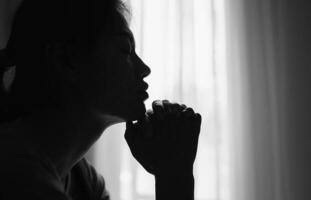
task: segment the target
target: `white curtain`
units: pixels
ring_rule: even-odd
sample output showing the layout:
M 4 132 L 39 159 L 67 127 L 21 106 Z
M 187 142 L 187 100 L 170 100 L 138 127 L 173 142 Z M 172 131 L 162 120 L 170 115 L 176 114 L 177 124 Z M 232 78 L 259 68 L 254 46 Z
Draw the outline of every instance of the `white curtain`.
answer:
M 230 129 L 228 149 L 230 149 L 231 177 L 231 187 L 232 197 L 227 199 L 252 200 L 274 200 L 295 199 L 289 196 L 293 189 L 289 185 L 291 181 L 289 165 L 292 161 L 288 156 L 290 150 L 287 145 L 288 127 L 288 99 L 287 77 L 291 76 L 286 68 L 290 55 L 286 56 L 287 44 L 286 21 L 288 8 L 285 1 L 273 0 L 226 0 L 227 38 L 228 84 L 228 101 Z
M 284 16 L 286 12 L 285 5 L 279 0 L 129 0 L 133 12 L 132 29 L 136 38 L 137 52 L 151 68 L 152 72 L 148 79 L 150 98 L 146 103 L 149 108 L 151 101 L 157 99 L 167 99 L 187 104 L 202 114 L 203 120 L 197 159 L 195 164 L 196 200 L 277 200 L 290 199 L 290 174 L 287 144 L 285 134 L 287 125 L 286 82 L 288 73 L 283 67 L 287 62 L 284 48 L 286 41 L 285 26 L 286 22 Z M 132 158 L 123 139 L 124 126 L 115 126 L 105 133 L 95 147 L 95 166 L 104 174 L 113 199 L 154 199 L 154 180 Z
M 222 194 L 220 185 L 223 184 L 221 177 L 225 166 L 221 156 L 223 154 L 222 143 L 222 133 L 226 126 L 223 114 L 226 104 L 226 100 L 225 96 L 226 90 L 225 66 L 224 27 L 224 10 L 223 1 L 219 0 L 196 0 L 192 1 L 186 0 L 159 0 L 155 1 L 137 0 L 131 0 L 133 11 L 133 16 L 132 27 L 138 42 L 137 51 L 151 68 L 152 72 L 150 78 L 146 80 L 150 82 L 150 100 L 146 103 L 150 107 L 151 101 L 155 99 L 168 99 L 172 101 L 180 102 L 192 107 L 203 115 L 203 119 L 202 128 L 197 159 L 195 166 L 196 190 L 196 199 L 219 199 Z
M 226 113 L 227 95 L 227 87 L 225 49 L 225 18 L 223 0 L 156 0 L 131 0 L 127 2 L 131 5 L 133 16 L 131 24 L 136 40 L 136 51 L 151 69 L 152 73 L 146 80 L 150 86 L 148 90 L 150 98 L 146 103 L 147 107 L 151 108 L 151 101 L 158 99 L 165 99 L 185 104 L 200 112 L 203 118 L 202 128 L 195 168 L 195 195 L 197 200 L 222 199 L 228 192 L 228 172 L 229 166 L 226 147 L 222 140 L 226 140 L 225 133 L 227 126 Z M 110 129 L 105 133 L 92 150 L 95 154 L 95 166 L 105 177 L 113 200 L 123 199 L 122 200 L 154 199 L 154 179 L 143 170 L 132 157 L 123 139 L 124 125 L 118 125 Z
M 300 200 L 311 199 L 311 147 L 310 123 L 311 103 L 311 81 L 311 50 L 311 17 L 310 13 L 311 3 L 305 0 L 130 0 L 126 0 L 132 5 L 133 15 L 132 28 L 136 38 L 138 53 L 152 69 L 152 74 L 147 80 L 150 85 L 150 99 L 147 103 L 148 108 L 153 99 L 167 99 L 187 104 L 202 114 L 203 118 L 202 129 L 197 158 L 195 165 L 196 200 Z M 154 199 L 154 178 L 145 172 L 131 156 L 123 137 L 124 125 L 118 125 L 110 128 L 86 155 L 104 177 L 113 200 L 139 200 Z M 17 9 L 13 1 L 1 0 L 0 5 L 0 49 L 5 47 L 9 33 L 5 31 L 11 19 L 4 18 L 5 13 Z

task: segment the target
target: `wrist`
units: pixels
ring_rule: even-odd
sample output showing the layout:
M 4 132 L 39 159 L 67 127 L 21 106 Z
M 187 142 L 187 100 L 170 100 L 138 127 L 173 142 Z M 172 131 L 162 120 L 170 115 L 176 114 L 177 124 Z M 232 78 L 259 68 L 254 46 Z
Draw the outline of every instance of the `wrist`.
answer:
M 157 176 L 163 177 L 167 176 L 180 177 L 185 177 L 193 176 L 193 167 L 192 165 L 190 166 L 178 166 L 172 167 L 168 166 L 164 167 L 157 167 L 157 168 L 154 175 Z
M 155 176 L 156 196 L 156 200 L 169 200 L 173 199 L 186 200 L 193 200 L 194 198 L 194 177 L 192 171 L 187 171 L 177 173 L 175 172 L 171 173 L 167 173 L 167 171 L 164 172 L 166 173 L 160 173 L 156 175 Z

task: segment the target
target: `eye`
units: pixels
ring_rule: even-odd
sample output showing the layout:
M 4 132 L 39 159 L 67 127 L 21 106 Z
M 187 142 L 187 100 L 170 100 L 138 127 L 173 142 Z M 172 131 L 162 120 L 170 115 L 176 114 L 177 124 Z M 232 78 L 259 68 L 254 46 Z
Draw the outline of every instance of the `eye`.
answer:
M 126 48 L 123 48 L 121 49 L 122 53 L 126 54 L 127 55 L 133 54 L 132 53 L 132 51 L 130 47 Z
M 133 50 L 133 48 L 130 42 L 128 40 L 123 42 L 122 43 L 120 49 L 122 53 L 128 55 L 132 54 Z

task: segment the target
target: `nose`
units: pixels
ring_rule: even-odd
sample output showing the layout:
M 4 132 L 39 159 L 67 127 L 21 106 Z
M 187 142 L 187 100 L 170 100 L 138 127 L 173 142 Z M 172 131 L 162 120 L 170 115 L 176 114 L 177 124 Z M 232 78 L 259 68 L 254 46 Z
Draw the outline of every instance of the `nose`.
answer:
M 151 71 L 151 70 L 146 64 L 142 62 L 143 64 L 143 69 L 141 74 L 142 78 L 144 78 L 150 75 Z
M 143 79 L 144 78 L 148 76 L 151 72 L 151 69 L 142 61 L 140 57 L 136 55 L 137 65 L 139 77 Z

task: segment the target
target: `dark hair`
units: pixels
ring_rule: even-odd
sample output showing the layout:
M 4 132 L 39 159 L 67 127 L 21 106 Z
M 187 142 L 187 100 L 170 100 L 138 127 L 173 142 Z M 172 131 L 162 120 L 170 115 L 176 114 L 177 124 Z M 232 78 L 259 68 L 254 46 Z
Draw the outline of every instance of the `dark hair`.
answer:
M 28 112 L 35 107 L 44 105 L 44 102 L 52 96 L 49 93 L 49 85 L 42 74 L 46 73 L 45 64 L 45 50 L 48 44 L 56 42 L 61 42 L 70 45 L 79 43 L 87 53 L 93 45 L 98 37 L 105 29 L 109 30 L 114 28 L 115 16 L 119 16 L 123 19 L 123 23 L 127 23 L 125 17 L 125 13 L 129 13 L 125 5 L 119 0 L 25 0 L 17 11 L 14 21 L 11 34 L 6 50 L 8 57 L 16 64 L 16 70 L 15 79 L 9 93 L 5 95 L 3 91 L 0 92 L 0 122 L 13 118 L 23 113 Z

